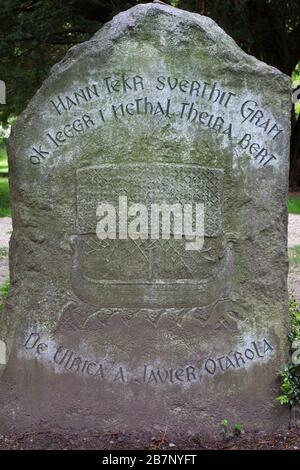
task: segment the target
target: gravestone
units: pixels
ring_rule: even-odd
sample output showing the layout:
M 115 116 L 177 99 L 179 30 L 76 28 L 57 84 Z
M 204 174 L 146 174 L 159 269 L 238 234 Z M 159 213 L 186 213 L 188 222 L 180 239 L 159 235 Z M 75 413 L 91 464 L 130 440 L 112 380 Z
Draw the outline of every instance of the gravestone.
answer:
M 274 429 L 287 423 L 287 415 L 274 399 L 278 393 L 278 371 L 286 360 L 288 323 L 287 302 L 287 199 L 290 125 L 290 78 L 243 52 L 230 37 L 209 18 L 159 4 L 143 4 L 118 15 L 89 41 L 73 47 L 55 67 L 13 127 L 9 143 L 10 182 L 13 220 L 13 232 L 10 245 L 11 290 L 1 318 L 1 429 L 26 429 L 32 426 L 75 429 L 87 428 L 114 431 L 166 429 L 214 432 L 223 419 L 243 423 L 246 429 Z M 175 226 L 177 214 L 170 212 L 170 236 L 163 236 L 162 218 L 154 235 L 147 231 L 152 223 L 150 206 L 202 207 L 202 236 L 194 247 L 190 232 L 180 234 Z M 147 209 L 147 224 L 130 230 L 133 204 Z M 102 235 L 101 224 L 106 219 L 105 231 L 113 230 L 115 237 Z M 191 215 L 195 234 L 196 214 Z

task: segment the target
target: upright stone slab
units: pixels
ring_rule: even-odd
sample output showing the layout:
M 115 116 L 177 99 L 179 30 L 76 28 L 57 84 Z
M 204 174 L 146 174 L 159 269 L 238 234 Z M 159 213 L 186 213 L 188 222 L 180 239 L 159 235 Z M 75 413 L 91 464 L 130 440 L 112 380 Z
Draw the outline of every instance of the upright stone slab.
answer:
M 10 248 L 11 291 L 1 319 L 2 362 L 1 393 L 1 429 L 24 429 L 34 425 L 76 429 L 127 430 L 157 427 L 196 431 L 214 431 L 223 419 L 242 422 L 246 429 L 272 429 L 287 423 L 285 411 L 276 404 L 278 370 L 286 360 L 288 319 L 287 308 L 287 198 L 290 125 L 290 87 L 288 77 L 243 52 L 211 19 L 158 4 L 145 4 L 118 15 L 87 42 L 73 47 L 52 72 L 14 126 L 9 147 L 10 180 L 13 221 L 13 232 Z M 130 204 L 204 204 L 204 245 L 200 251 L 186 249 L 186 239 L 98 239 L 96 232 L 98 203 L 116 204 L 125 195 Z

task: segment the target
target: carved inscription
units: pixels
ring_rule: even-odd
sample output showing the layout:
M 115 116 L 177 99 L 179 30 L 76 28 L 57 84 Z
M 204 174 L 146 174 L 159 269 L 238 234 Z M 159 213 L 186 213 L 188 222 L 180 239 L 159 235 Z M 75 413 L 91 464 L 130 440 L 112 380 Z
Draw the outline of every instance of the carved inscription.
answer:
M 31 332 L 26 340 L 24 345 L 25 351 L 30 351 L 41 358 L 46 357 L 50 362 L 59 367 L 59 371 L 90 376 L 95 378 L 112 382 L 130 382 L 150 384 L 154 385 L 171 384 L 189 384 L 200 382 L 204 376 L 214 376 L 221 373 L 225 373 L 230 370 L 240 370 L 248 367 L 253 363 L 261 362 L 269 359 L 275 349 L 267 339 L 256 340 L 238 350 L 229 352 L 222 355 L 212 355 L 208 357 L 201 358 L 197 361 L 197 365 L 189 364 L 179 367 L 155 367 L 148 364 L 142 365 L 135 370 L 126 370 L 125 367 L 117 365 L 106 365 L 98 360 L 87 359 L 76 352 L 61 345 L 48 348 L 49 344 L 45 341 L 42 341 L 39 333 Z M 49 354 L 50 349 L 55 351 Z
M 183 78 L 161 75 L 151 78 L 138 74 L 131 76 L 123 74 L 116 76 L 112 74 L 97 82 L 85 85 L 67 94 L 54 96 L 48 104 L 51 113 L 57 114 L 58 120 L 56 131 L 50 130 L 43 136 L 41 141 L 32 146 L 29 151 L 29 161 L 34 165 L 39 165 L 47 160 L 57 150 L 81 135 L 96 129 L 113 121 L 128 120 L 135 115 L 141 118 L 150 116 L 185 122 L 221 135 L 227 140 L 227 145 L 234 145 L 240 152 L 244 152 L 260 166 L 270 165 L 280 158 L 268 144 L 260 141 L 261 131 L 264 136 L 264 141 L 270 142 L 279 140 L 283 130 L 270 113 L 259 104 L 258 100 L 251 97 L 244 97 L 232 92 L 217 81 L 205 79 Z M 77 109 L 82 109 L 82 116 L 71 119 L 66 125 L 65 117 Z M 228 113 L 231 109 L 235 114 L 235 123 L 229 120 Z M 94 110 L 86 112 L 85 108 L 89 103 L 93 103 Z M 63 124 L 59 123 L 59 117 L 63 117 Z M 127 94 L 131 98 L 126 101 Z M 115 103 L 110 101 L 115 98 Z

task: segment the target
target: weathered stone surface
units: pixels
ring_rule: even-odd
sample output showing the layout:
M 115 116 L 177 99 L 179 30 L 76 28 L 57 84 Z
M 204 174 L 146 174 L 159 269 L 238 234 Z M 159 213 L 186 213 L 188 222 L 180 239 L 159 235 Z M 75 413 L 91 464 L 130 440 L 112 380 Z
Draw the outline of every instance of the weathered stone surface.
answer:
M 286 424 L 286 415 L 274 399 L 278 392 L 277 373 L 287 356 L 287 252 L 286 247 L 290 98 L 289 79 L 275 69 L 245 54 L 211 19 L 158 4 L 140 5 L 115 17 L 88 42 L 72 48 L 52 72 L 13 128 L 9 152 L 13 221 L 13 232 L 10 249 L 11 292 L 1 319 L 1 339 L 5 344 L 7 365 L 1 365 L 1 429 L 40 426 L 107 429 L 150 429 L 155 426 L 207 432 L 218 429 L 221 419 L 243 422 L 246 429 L 273 428 Z M 123 193 L 133 202 L 204 202 L 205 211 L 205 242 L 201 251 L 186 251 L 183 240 L 99 240 L 96 235 L 96 205 L 103 201 L 114 203 Z

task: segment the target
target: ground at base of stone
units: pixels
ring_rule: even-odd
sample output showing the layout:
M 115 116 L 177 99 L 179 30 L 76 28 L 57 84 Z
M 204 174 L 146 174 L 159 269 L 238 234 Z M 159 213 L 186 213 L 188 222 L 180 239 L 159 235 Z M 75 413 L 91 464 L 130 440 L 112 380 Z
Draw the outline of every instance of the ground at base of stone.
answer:
M 155 451 L 164 450 L 300 450 L 300 428 L 293 428 L 284 432 L 268 433 L 261 431 L 253 433 L 245 433 L 241 435 L 229 438 L 222 437 L 221 433 L 214 438 L 204 438 L 200 435 L 196 436 L 178 435 L 170 437 L 167 432 L 159 435 L 135 433 L 130 434 L 114 433 L 86 432 L 75 433 L 39 431 L 26 433 L 21 435 L 15 434 L 0 435 L 0 450 L 151 450 Z

